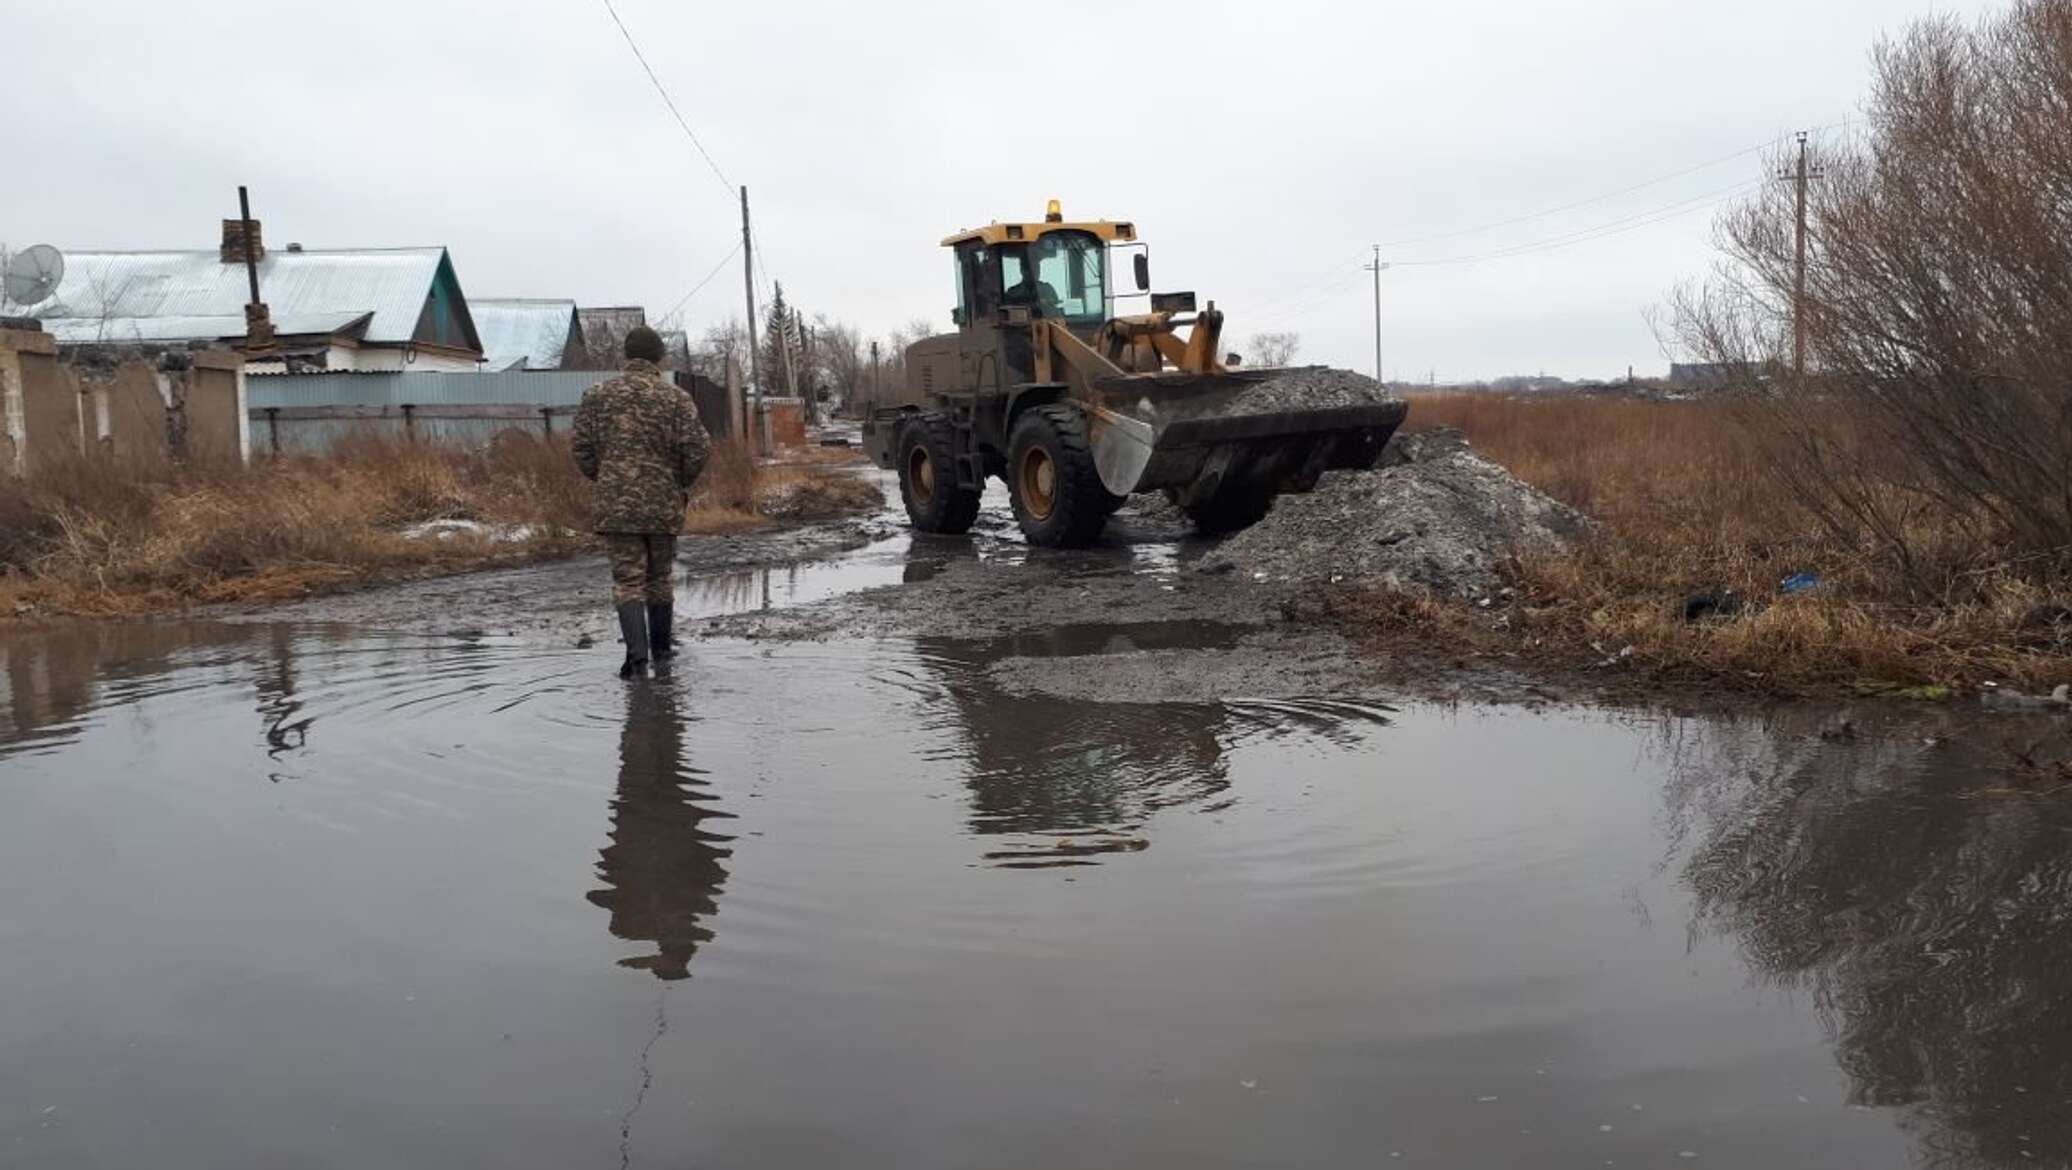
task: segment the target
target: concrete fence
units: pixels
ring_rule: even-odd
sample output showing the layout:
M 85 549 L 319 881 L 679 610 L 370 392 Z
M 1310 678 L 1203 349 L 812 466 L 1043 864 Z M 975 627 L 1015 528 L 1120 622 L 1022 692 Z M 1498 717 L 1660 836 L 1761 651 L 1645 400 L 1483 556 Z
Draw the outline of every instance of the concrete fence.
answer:
M 106 456 L 116 458 L 248 459 L 250 453 L 242 356 L 230 351 L 169 349 L 152 354 L 80 353 L 72 360 L 62 359 L 55 339 L 39 330 L 0 324 L 0 472 L 22 476 L 66 458 Z

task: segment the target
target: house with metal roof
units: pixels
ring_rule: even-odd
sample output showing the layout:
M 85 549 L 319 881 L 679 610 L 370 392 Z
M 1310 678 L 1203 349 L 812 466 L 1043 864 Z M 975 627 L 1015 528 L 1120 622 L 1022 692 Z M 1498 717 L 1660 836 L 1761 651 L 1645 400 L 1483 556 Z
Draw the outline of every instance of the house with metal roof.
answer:
M 255 220 L 249 236 L 261 300 L 270 310 L 276 348 L 247 360 L 247 373 L 351 371 L 474 371 L 483 360 L 483 345 L 448 253 L 443 247 L 328 250 L 289 244 L 285 250 L 266 250 Z M 64 276 L 55 294 L 31 311 L 62 346 L 246 342 L 245 305 L 251 300 L 242 220 L 225 220 L 222 247 L 211 251 L 66 251 Z
M 623 344 L 628 333 L 635 328 L 647 325 L 645 309 L 638 306 L 603 306 L 599 307 L 579 307 L 578 312 L 582 354 L 578 363 L 572 363 L 572 368 L 617 369 L 622 363 Z
M 583 344 L 574 300 L 497 298 L 471 300 L 470 309 L 483 349 L 486 372 L 578 368 Z

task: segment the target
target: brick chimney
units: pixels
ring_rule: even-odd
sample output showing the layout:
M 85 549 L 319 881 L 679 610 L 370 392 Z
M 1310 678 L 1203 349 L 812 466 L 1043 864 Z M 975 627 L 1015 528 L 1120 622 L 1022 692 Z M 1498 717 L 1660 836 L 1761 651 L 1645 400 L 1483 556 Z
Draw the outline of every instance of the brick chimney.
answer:
M 243 264 L 246 260 L 247 241 L 244 221 L 237 219 L 223 219 L 222 224 L 220 259 L 223 264 Z M 255 262 L 264 258 L 265 251 L 260 223 L 257 219 L 250 221 L 250 258 Z

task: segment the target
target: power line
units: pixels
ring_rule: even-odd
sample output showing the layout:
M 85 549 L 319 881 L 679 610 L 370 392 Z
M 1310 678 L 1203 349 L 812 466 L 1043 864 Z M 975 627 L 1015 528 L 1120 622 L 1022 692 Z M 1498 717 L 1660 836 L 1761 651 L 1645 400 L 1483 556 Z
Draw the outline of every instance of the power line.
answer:
M 719 273 L 741 251 L 741 245 L 737 242 L 734 247 L 714 265 L 710 272 L 695 285 L 666 313 L 659 319 L 666 320 L 681 311 L 693 297 L 711 282 Z
M 727 190 L 730 196 L 735 192 L 735 188 L 694 132 L 664 85 L 655 72 L 624 22 L 619 15 L 611 0 L 603 0 L 604 6 L 649 79 L 682 130 L 704 161 Z
M 1559 236 L 1475 254 L 1421 260 L 1395 261 L 1398 267 L 1429 267 L 1471 263 L 1512 257 L 1561 248 L 1608 237 L 1664 221 L 1719 202 L 1768 180 L 1758 177 L 1670 204 L 1657 207 Z
M 1478 234 L 1589 206 L 1693 174 L 1775 146 L 1784 140 L 1781 135 L 1734 152 L 1622 188 L 1543 210 L 1466 228 L 1387 242 L 1380 245 L 1385 249 L 1397 248 Z M 1817 127 L 1809 132 L 1816 133 L 1848 125 L 1848 119 Z
M 1354 269 L 1337 284 L 1291 308 L 1269 312 L 1262 312 L 1257 323 L 1253 327 L 1254 331 L 1264 331 L 1275 325 L 1294 319 L 1304 318 L 1317 307 L 1335 298 L 1363 278 L 1369 270 L 1364 265 Z

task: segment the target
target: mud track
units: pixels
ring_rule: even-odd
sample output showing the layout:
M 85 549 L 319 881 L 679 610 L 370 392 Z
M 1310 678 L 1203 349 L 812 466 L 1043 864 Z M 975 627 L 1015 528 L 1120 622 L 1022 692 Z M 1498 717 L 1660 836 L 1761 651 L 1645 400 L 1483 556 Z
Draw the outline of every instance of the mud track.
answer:
M 1553 678 L 1509 662 L 1461 659 L 1444 646 L 1410 642 L 1379 649 L 1324 618 L 1326 589 L 1200 570 L 1215 543 L 1192 536 L 1183 517 L 1154 500 L 1127 504 L 1096 548 L 1064 551 L 1031 548 L 1023 542 L 996 485 L 972 533 L 958 538 L 912 534 L 897 513 L 779 532 L 684 539 L 679 549 L 678 631 L 681 638 L 780 642 L 930 639 L 980 649 L 992 680 L 1004 691 L 1121 702 L 1200 702 L 1328 696 L 1378 701 L 1410 697 L 1527 703 L 1609 698 L 1608 678 Z M 604 562 L 588 557 L 554 564 L 450 577 L 219 615 L 235 620 L 289 620 L 558 646 L 606 646 L 614 641 Z

